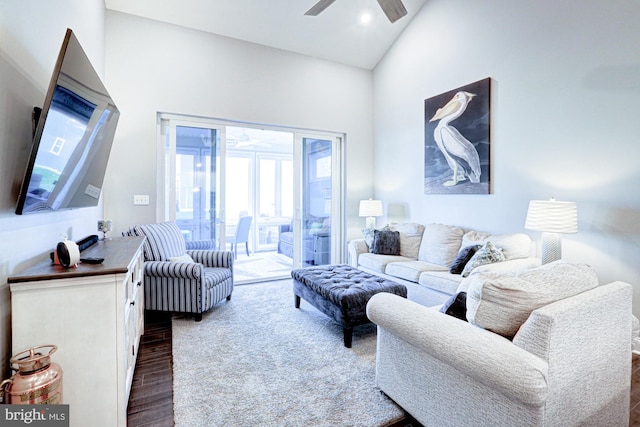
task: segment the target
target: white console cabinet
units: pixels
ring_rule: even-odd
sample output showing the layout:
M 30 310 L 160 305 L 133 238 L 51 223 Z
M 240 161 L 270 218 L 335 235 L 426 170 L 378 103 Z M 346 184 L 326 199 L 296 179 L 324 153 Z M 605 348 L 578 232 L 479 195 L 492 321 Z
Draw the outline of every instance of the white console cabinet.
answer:
M 82 263 L 76 268 L 65 269 L 46 261 L 9 278 L 12 315 L 12 354 L 40 345 L 51 344 L 59 347 L 50 359 L 63 369 L 63 403 L 69 404 L 70 427 L 103 426 L 107 427 L 127 426 L 127 406 L 140 339 L 144 329 L 144 305 L 142 237 L 124 237 L 100 241 L 82 253 L 81 257 L 104 257 L 104 263 L 94 265 Z

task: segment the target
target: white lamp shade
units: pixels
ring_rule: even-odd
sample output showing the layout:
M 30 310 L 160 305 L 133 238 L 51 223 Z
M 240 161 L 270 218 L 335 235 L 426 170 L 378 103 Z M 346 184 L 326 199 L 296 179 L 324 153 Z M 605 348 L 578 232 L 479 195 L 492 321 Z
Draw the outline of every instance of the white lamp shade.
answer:
M 361 200 L 359 207 L 359 217 L 378 217 L 383 215 L 382 204 L 382 200 L 375 200 L 370 199 L 366 200 Z
M 547 201 L 535 200 L 530 201 L 526 219 L 525 228 L 550 233 L 577 233 L 577 207 L 575 202 L 556 201 L 555 198 Z

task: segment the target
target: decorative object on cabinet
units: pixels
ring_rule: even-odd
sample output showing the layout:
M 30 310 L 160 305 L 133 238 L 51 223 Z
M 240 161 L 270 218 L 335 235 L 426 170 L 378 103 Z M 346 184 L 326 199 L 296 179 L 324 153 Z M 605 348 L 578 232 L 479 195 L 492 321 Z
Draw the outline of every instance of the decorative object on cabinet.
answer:
M 562 247 L 560 234 L 577 233 L 577 206 L 575 202 L 556 201 L 553 197 L 549 201 L 535 200 L 530 201 L 527 213 L 525 228 L 542 232 L 542 242 L 541 253 L 542 263 L 546 264 L 561 259 L 562 255 Z
M 144 257 L 145 309 L 195 314 L 196 321 L 202 320 L 202 314 L 224 299 L 230 300 L 234 285 L 233 272 L 233 253 L 229 251 L 208 250 L 201 248 L 213 243 L 208 241 L 186 242 L 176 222 L 171 221 L 155 224 L 135 225 L 122 234 L 129 235 L 145 236 Z
M 425 100 L 424 183 L 424 194 L 489 194 L 490 161 L 490 78 L 487 78 L 432 97 Z
M 105 239 L 107 238 L 107 233 L 112 230 L 113 225 L 112 220 L 98 220 L 97 225 L 97 230 L 103 233 L 104 240 Z

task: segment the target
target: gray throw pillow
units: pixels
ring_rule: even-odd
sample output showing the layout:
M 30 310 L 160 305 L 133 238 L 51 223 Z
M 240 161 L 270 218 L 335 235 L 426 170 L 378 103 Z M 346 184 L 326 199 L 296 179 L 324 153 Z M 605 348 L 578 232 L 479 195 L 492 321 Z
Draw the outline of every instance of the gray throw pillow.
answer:
M 376 230 L 372 228 L 366 228 L 361 230 L 366 244 L 368 248 L 370 253 L 373 253 L 374 231 L 375 232 Z M 389 225 L 386 225 L 379 230 L 387 231 L 385 230 L 390 230 Z
M 374 230 L 373 252 L 374 254 L 393 255 L 400 255 L 400 234 L 398 231 L 382 230 Z

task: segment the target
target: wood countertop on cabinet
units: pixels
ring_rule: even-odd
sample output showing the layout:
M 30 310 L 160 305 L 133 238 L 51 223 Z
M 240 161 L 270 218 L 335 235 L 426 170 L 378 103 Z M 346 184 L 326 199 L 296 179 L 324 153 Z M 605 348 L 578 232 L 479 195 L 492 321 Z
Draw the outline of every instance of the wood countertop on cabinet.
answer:
M 43 261 L 8 278 L 8 284 L 48 280 L 54 280 L 112 274 L 126 273 L 132 258 L 143 243 L 146 237 L 115 237 L 99 241 L 80 254 L 80 258 L 105 258 L 101 264 L 78 263 L 77 267 L 64 268 L 60 265 L 55 265 L 49 260 Z

